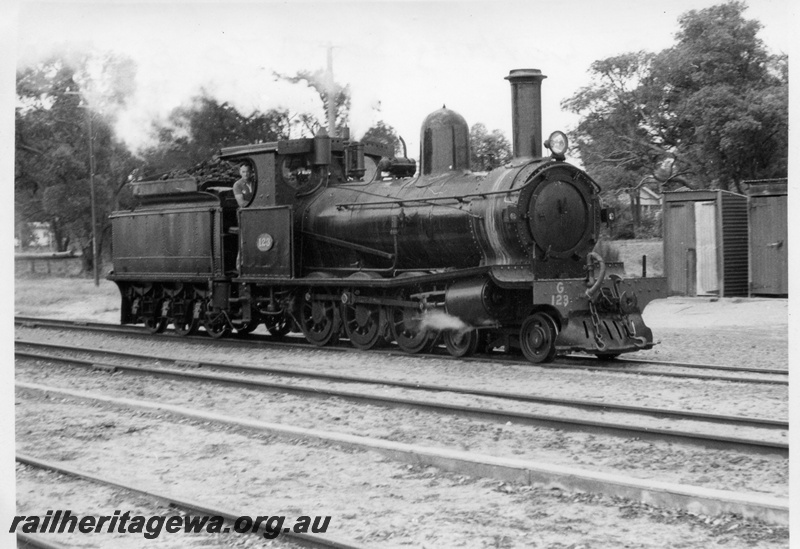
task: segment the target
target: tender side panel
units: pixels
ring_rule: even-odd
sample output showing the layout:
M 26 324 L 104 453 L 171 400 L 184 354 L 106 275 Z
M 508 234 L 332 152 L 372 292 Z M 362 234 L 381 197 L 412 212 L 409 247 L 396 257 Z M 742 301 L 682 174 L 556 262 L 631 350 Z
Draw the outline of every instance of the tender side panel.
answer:
M 112 219 L 115 276 L 125 278 L 142 278 L 149 279 L 169 277 L 206 277 L 216 275 L 220 264 L 221 240 L 218 231 L 219 223 L 214 220 L 220 216 L 219 208 L 199 207 L 165 209 L 156 211 L 144 211 L 116 214 Z

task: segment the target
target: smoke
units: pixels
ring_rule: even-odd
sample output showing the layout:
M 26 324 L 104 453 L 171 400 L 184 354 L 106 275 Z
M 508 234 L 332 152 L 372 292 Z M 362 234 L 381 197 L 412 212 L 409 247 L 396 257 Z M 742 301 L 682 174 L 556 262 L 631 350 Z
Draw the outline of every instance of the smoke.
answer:
M 438 331 L 449 330 L 460 332 L 465 332 L 473 328 L 460 319 L 441 310 L 433 310 L 423 314 L 420 324 L 420 329 L 430 329 Z

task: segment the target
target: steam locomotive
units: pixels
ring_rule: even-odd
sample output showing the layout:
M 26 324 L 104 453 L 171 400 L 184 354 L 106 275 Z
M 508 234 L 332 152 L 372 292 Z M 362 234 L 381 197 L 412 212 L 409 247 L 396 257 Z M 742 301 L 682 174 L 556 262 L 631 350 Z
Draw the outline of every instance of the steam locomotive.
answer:
M 641 310 L 650 300 L 667 295 L 664 278 L 622 278 L 618 268 L 593 251 L 607 212 L 600 204 L 599 187 L 585 172 L 566 162 L 567 136 L 557 131 L 541 142 L 541 72 L 533 68 L 510 71 L 513 123 L 513 160 L 485 174 L 469 171 L 469 129 L 463 117 L 444 107 L 425 118 L 421 131 L 420 166 L 385 145 L 328 136 L 323 130 L 316 137 L 223 148 L 218 158 L 250 166 L 255 175 L 255 189 L 249 203 L 239 208 L 229 183 L 186 176 L 131 183 L 138 202 L 134 209 L 112 213 L 114 270 L 108 276 L 121 290 L 121 323 L 142 323 L 155 334 L 171 324 L 179 335 L 191 335 L 202 326 L 211 337 L 250 332 L 262 324 L 276 337 L 298 329 L 310 343 L 323 347 L 345 336 L 356 348 L 369 349 L 393 341 L 406 353 L 425 352 L 441 341 L 452 355 L 461 356 L 493 348 L 519 350 L 533 363 L 550 362 L 557 353 L 579 351 L 609 357 L 654 346 L 652 332 L 642 321 Z

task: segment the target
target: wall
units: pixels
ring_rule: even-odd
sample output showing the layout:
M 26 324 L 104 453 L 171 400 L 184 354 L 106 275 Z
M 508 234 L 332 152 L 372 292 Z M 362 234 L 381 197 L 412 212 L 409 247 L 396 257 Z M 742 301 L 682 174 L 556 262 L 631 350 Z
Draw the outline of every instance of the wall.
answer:
M 38 258 L 34 259 L 26 258 L 15 258 L 15 276 L 36 275 L 45 275 L 75 277 L 83 276 L 82 270 L 83 264 L 81 256 L 76 257 L 62 258 Z

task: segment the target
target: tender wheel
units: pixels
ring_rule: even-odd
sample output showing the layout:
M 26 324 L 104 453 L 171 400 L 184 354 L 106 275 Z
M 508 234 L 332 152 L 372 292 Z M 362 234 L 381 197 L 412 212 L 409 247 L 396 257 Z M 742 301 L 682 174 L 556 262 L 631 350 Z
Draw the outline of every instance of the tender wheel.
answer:
M 477 330 L 460 331 L 448 330 L 443 333 L 443 338 L 445 346 L 448 351 L 452 356 L 457 357 L 471 356 L 476 352 L 481 336 Z
M 231 327 L 225 314 L 221 312 L 215 313 L 207 312 L 203 323 L 206 331 L 212 338 L 217 339 L 227 336 L 231 331 Z
M 438 332 L 422 327 L 421 323 L 422 317 L 421 313 L 411 308 L 395 307 L 391 307 L 389 311 L 389 323 L 391 335 L 402 351 L 413 354 L 430 350 L 435 344 L 438 337 Z
M 195 334 L 198 332 L 200 323 L 198 319 L 191 318 L 189 319 L 174 320 L 173 325 L 174 330 L 180 337 L 187 337 Z
M 291 332 L 293 327 L 293 321 L 291 318 L 284 315 L 267 315 L 264 322 L 267 329 L 271 335 L 280 338 Z
M 354 347 L 365 350 L 368 350 L 383 342 L 381 335 L 380 307 L 376 305 L 360 304 L 353 305 L 348 303 L 342 305 L 342 316 L 345 332 L 351 343 Z
M 303 297 L 300 309 L 300 327 L 307 340 L 317 346 L 324 346 L 328 344 L 335 343 L 338 338 L 339 319 L 336 306 L 333 302 L 313 299 L 313 291 L 309 290 Z
M 244 335 L 252 333 L 256 329 L 257 329 L 260 324 L 260 320 L 254 318 L 249 322 L 243 323 L 235 326 L 237 334 Z
M 555 355 L 555 341 L 557 333 L 554 321 L 548 315 L 541 313 L 537 313 L 528 317 L 523 324 L 520 331 L 520 343 L 521 349 L 526 359 L 534 363 L 540 363 L 552 361 Z
M 186 337 L 197 333 L 200 323 L 199 319 L 194 318 L 194 313 L 195 303 L 193 302 L 187 303 L 185 312 L 180 319 L 176 318 L 173 322 L 173 327 L 176 333 L 182 337 Z
M 160 333 L 164 332 L 167 326 L 168 322 L 166 318 L 160 317 L 156 317 L 152 316 L 144 318 L 144 324 L 149 333 L 154 334 Z

